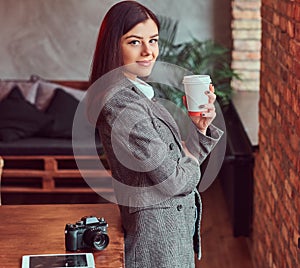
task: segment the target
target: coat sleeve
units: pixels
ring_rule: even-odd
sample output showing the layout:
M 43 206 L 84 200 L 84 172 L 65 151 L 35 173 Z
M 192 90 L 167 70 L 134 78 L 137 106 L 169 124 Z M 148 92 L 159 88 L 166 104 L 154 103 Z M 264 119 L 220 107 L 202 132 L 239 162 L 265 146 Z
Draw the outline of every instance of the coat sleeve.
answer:
M 193 128 L 194 129 L 189 131 L 190 135 L 188 137 L 186 141 L 186 145 L 190 153 L 196 157 L 201 165 L 206 158 L 207 156 L 213 149 L 219 141 L 223 134 L 223 131 L 213 125 L 210 125 L 208 129 L 208 135 L 205 135 L 196 129 L 196 128 L 192 123 L 191 128 Z

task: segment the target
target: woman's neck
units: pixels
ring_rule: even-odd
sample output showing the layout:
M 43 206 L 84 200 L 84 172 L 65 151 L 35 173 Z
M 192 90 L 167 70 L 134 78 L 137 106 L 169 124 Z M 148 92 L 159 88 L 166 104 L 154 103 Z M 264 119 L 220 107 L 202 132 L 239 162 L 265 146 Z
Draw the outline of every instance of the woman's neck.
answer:
M 123 72 L 124 76 L 125 76 L 129 79 L 135 81 L 137 80 L 137 75 L 131 74 L 133 73 Z

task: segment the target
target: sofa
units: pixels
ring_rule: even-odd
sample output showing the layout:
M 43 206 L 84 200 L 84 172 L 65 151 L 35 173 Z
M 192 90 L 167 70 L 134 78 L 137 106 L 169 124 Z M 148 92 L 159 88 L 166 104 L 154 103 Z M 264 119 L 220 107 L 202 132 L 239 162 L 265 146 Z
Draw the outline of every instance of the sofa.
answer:
M 89 163 L 90 169 L 84 174 L 91 179 L 97 180 L 97 191 L 92 190 L 82 176 L 82 171 L 78 169 L 73 153 L 74 134 L 72 130 L 74 116 L 80 102 L 84 97 L 89 82 L 75 81 L 48 81 L 34 75 L 27 80 L 0 80 L 0 155 L 4 161 L 4 165 L 1 183 L 2 204 L 61 203 L 75 203 L 108 202 L 99 193 L 103 192 L 113 194 L 111 184 L 106 181 L 101 185 L 101 177 L 108 178 L 109 170 L 105 172 L 96 169 L 99 157 L 105 167 L 107 167 L 100 139 L 95 129 L 86 118 L 82 117 L 80 128 L 84 132 L 94 134 L 97 156 L 89 153 L 90 149 L 84 138 L 80 138 L 81 155 L 76 157 Z
M 87 164 L 86 170 L 78 169 L 73 153 L 72 142 L 72 124 L 75 111 L 78 107 L 78 103 L 84 98 L 88 83 L 80 81 L 48 81 L 32 75 L 27 81 L 0 81 L 0 155 L 4 160 L 4 166 L 2 178 L 2 204 L 51 203 L 84 203 L 107 202 L 113 199 L 113 193 L 108 169 L 99 136 L 95 135 L 95 142 L 97 150 L 97 156 L 90 153 L 89 144 L 85 144 L 85 139 L 80 139 L 82 143 L 82 154 L 78 157 Z M 227 130 L 227 147 L 224 161 L 218 176 L 224 191 L 229 210 L 235 236 L 243 235 L 247 236 L 251 233 L 252 223 L 253 191 L 253 177 L 254 153 L 256 149 L 252 147 L 234 105 L 231 103 L 222 110 Z M 91 133 L 95 131 L 94 127 L 83 117 L 81 130 Z M 96 193 L 86 182 L 87 175 L 92 180 L 96 181 Z M 100 160 L 106 170 L 95 169 Z

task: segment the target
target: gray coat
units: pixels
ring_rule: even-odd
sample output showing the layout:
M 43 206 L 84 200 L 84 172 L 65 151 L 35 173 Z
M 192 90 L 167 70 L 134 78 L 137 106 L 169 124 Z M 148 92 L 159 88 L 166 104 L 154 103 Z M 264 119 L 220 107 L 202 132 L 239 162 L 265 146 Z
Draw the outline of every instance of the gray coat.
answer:
M 147 99 L 129 80 L 125 79 L 116 85 L 102 98 L 103 106 L 97 124 L 101 138 L 113 176 L 116 196 L 119 204 L 125 236 L 125 260 L 127 268 L 154 268 L 183 268 L 194 267 L 194 250 L 201 258 L 200 237 L 200 221 L 202 212 L 200 196 L 196 188 L 200 180 L 200 168 L 198 163 L 185 155 L 182 148 L 180 134 L 176 123 L 167 110 L 157 101 Z M 192 153 L 198 157 L 199 163 L 203 162 L 206 157 L 218 141 L 223 132 L 211 125 L 211 137 L 204 136 L 198 131 L 194 132 L 196 137 L 190 137 L 186 142 L 187 146 Z

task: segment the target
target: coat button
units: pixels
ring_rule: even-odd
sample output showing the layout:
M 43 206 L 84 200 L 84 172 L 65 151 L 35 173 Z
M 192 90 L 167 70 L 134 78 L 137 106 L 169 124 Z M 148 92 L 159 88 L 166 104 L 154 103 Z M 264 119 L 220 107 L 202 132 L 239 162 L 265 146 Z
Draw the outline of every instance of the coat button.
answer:
M 177 208 L 178 211 L 181 211 L 183 207 L 182 205 L 178 205 Z
M 157 100 L 154 96 L 152 99 L 153 102 L 157 102 Z
M 175 146 L 174 143 L 170 143 L 169 145 L 169 149 L 172 150 L 173 150 Z

